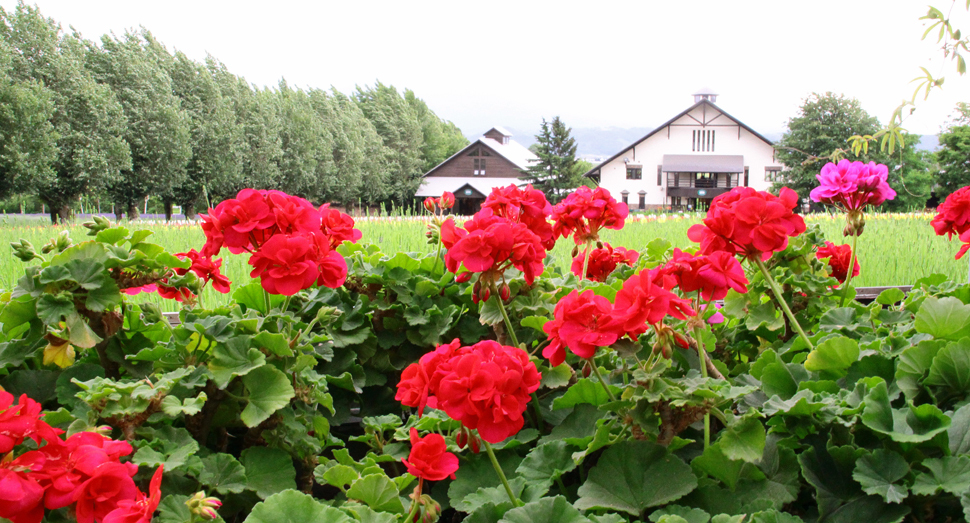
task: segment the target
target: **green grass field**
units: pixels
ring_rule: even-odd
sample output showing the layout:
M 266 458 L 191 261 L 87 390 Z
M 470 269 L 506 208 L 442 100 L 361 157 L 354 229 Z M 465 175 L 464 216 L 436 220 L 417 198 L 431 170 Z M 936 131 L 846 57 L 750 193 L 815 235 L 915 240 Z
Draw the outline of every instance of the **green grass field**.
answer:
M 858 240 L 861 274 L 855 281 L 860 286 L 907 285 L 920 277 L 941 272 L 958 281 L 965 281 L 967 277 L 967 260 L 953 260 L 961 243 L 936 236 L 929 224 L 932 214 L 879 214 L 869 216 L 865 232 Z M 626 227 L 619 231 L 606 230 L 603 239 L 615 246 L 641 249 L 652 239 L 662 236 L 681 248 L 695 245 L 687 239 L 687 228 L 703 219 L 698 216 L 681 216 L 639 217 L 628 221 Z M 357 221 L 363 235 L 362 242 L 377 244 L 384 252 L 410 251 L 430 251 L 432 247 L 426 244 L 424 219 L 372 218 Z M 181 252 L 193 248 L 200 249 L 204 242 L 202 231 L 197 225 L 160 223 L 141 221 L 122 224 L 130 229 L 152 229 L 156 234 L 150 239 L 172 252 Z M 0 221 L 0 248 L 8 249 L 8 243 L 23 238 L 33 243 L 37 249 L 65 228 L 46 225 L 44 221 L 9 216 Z M 246 257 L 223 252 L 223 272 L 234 282 L 245 282 L 250 277 Z M 11 289 L 22 274 L 24 264 L 11 255 L 0 256 L 0 288 Z M 808 223 L 819 223 L 828 239 L 836 243 L 844 242 L 841 232 L 844 223 L 841 216 L 814 215 L 807 218 Z M 568 264 L 573 244 L 567 240 L 558 243 L 552 254 L 558 265 Z M 203 296 L 204 305 L 211 306 L 226 302 L 227 298 L 208 289 Z M 166 310 L 177 310 L 179 304 L 150 295 L 138 295 L 137 300 L 149 299 L 158 303 Z M 66 227 L 75 242 L 87 239 L 83 226 Z

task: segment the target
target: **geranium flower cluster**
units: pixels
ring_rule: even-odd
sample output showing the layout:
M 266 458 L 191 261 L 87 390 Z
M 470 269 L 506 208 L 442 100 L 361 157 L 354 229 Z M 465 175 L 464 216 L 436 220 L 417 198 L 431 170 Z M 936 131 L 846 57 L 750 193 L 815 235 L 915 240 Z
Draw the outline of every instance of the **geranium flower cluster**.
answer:
M 346 260 L 334 249 L 344 241 L 357 241 L 362 233 L 354 227 L 354 221 L 350 216 L 330 208 L 328 203 L 317 209 L 307 200 L 277 191 L 245 189 L 238 193 L 237 198 L 223 201 L 207 215 L 202 215 L 202 228 L 206 236 L 206 242 L 201 252 L 203 256 L 216 256 L 224 246 L 232 253 L 250 252 L 249 264 L 253 267 L 251 277 L 260 279 L 262 287 L 268 292 L 274 294 L 292 295 L 315 284 L 335 288 L 343 284 L 347 274 Z
M 603 282 L 620 264 L 634 266 L 639 256 L 639 252 L 621 247 L 612 247 L 607 242 L 590 252 L 585 278 L 592 281 Z M 583 254 L 579 254 L 572 259 L 571 272 L 577 276 L 581 276 L 584 259 Z
M 542 273 L 547 246 L 554 246 L 555 239 L 546 218 L 550 207 L 542 192 L 527 187 L 523 190 L 513 186 L 502 189 L 495 189 L 486 199 L 480 211 L 459 228 L 451 217 L 441 225 L 440 235 L 442 244 L 448 251 L 445 256 L 446 269 L 457 274 L 462 264 L 468 271 L 480 274 L 473 297 L 476 302 L 480 299 L 486 300 L 491 285 L 500 280 L 505 270 L 513 266 L 523 272 L 526 282 L 532 285 L 536 276 Z
M 952 193 L 937 208 L 938 213 L 931 222 L 936 234 L 940 236 L 947 235 L 950 240 L 955 234 L 959 239 L 964 244 L 954 258 L 959 260 L 970 248 L 970 186 L 963 187 Z
M 788 238 L 796 236 L 806 230 L 804 219 L 792 212 L 798 202 L 798 194 L 786 187 L 782 188 L 778 196 L 748 187 L 737 187 L 729 192 L 715 197 L 702 224 L 693 225 L 688 231 L 688 236 L 692 241 L 700 243 L 700 254 L 710 254 L 721 251 L 732 254 L 740 254 L 745 257 L 767 259 L 772 252 L 784 250 L 788 244 Z
M 188 269 L 174 268 L 176 275 L 184 275 L 190 271 L 194 272 L 202 282 L 203 287 L 210 282 L 215 290 L 224 294 L 229 293 L 231 282 L 221 272 L 222 258 L 213 260 L 210 256 L 203 256 L 193 248 L 187 252 L 176 253 L 175 256 L 191 260 L 191 265 Z M 194 299 L 194 295 L 188 288 L 167 287 L 168 280 L 166 279 L 157 284 L 157 291 L 160 296 L 167 299 L 174 299 L 179 302 Z
M 844 159 L 837 164 L 827 163 L 817 176 L 820 185 L 811 191 L 810 196 L 813 201 L 834 206 L 847 213 L 848 222 L 844 232 L 845 236 L 857 236 L 861 234 L 865 224 L 861 211 L 867 205 L 877 206 L 888 200 L 895 199 L 896 193 L 888 184 L 888 167 L 882 164 L 855 162 Z
M 564 200 L 555 206 L 552 211 L 553 231 L 556 237 L 565 237 L 572 236 L 576 245 L 581 245 L 590 241 L 595 241 L 599 239 L 599 231 L 603 228 L 618 230 L 622 228 L 629 213 L 628 205 L 617 202 L 610 194 L 608 190 L 602 187 L 591 189 L 585 186 L 581 186 Z
M 452 343 L 438 346 L 435 351 L 426 354 L 416 363 L 410 365 L 403 371 L 395 398 L 404 405 L 417 408 L 420 416 L 426 405 L 441 410 L 470 430 L 477 430 L 482 439 L 491 443 L 497 443 L 517 433 L 524 424 L 523 413 L 530 399 L 530 395 L 539 388 L 541 376 L 525 351 L 488 340 L 469 346 L 462 346 L 456 338 Z
M 58 438 L 62 432 L 41 421 L 41 405 L 24 395 L 13 405 L 13 395 L 0 390 L 0 452 L 9 456 L 0 463 L 0 516 L 17 523 L 39 523 L 43 518 L 45 508 L 51 510 L 74 505 L 77 523 L 149 523 L 160 501 L 161 466 L 153 474 L 147 498 L 138 488 L 132 478 L 139 468 L 132 463 L 121 463 L 120 459 L 134 451 L 128 442 L 112 440 L 96 432 L 80 432 L 64 440 Z M 13 448 L 29 438 L 40 447 L 12 459 Z
M 542 326 L 551 343 L 543 350 L 543 356 L 550 360 L 550 365 L 557 366 L 565 360 L 566 347 L 581 358 L 593 358 L 598 347 L 609 346 L 625 335 L 635 340 L 651 326 L 660 334 L 670 334 L 669 330 L 661 325 L 667 315 L 682 320 L 696 315 L 688 300 L 672 292 L 677 280 L 663 267 L 636 273 L 624 283 L 612 304 L 604 297 L 596 295 L 591 289 L 580 293 L 575 290 L 558 302 L 554 310 L 554 319 Z M 683 337 L 674 337 L 686 349 L 686 342 Z
M 684 293 L 699 291 L 702 299 L 707 301 L 723 299 L 727 294 L 729 288 L 741 293 L 746 293 L 748 281 L 741 265 L 733 255 L 727 252 L 721 251 L 714 252 L 708 255 L 695 255 L 687 253 L 675 248 L 671 261 L 665 267 L 665 272 L 675 278 L 677 287 Z
M 845 282 L 848 274 L 850 261 L 852 257 L 851 247 L 847 244 L 837 245 L 829 241 L 825 241 L 825 246 L 818 249 L 816 255 L 818 259 L 823 260 L 827 258 L 831 274 L 835 278 L 841 283 Z M 856 256 L 852 272 L 853 277 L 858 276 L 860 272 L 860 265 Z

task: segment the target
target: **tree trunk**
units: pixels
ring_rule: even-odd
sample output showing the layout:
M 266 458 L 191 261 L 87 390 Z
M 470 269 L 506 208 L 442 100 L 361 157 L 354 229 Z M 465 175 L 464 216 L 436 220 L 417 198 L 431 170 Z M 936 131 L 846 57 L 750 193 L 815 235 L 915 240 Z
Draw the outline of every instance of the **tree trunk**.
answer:
M 112 206 L 113 213 L 115 213 L 116 221 L 120 222 L 122 219 L 124 214 L 123 207 L 117 203 L 113 203 Z
M 52 226 L 53 225 L 58 225 L 58 213 L 54 211 L 54 210 L 53 206 L 52 208 L 51 206 L 49 214 Z
M 183 204 L 182 208 L 185 219 L 194 221 L 198 219 L 198 215 L 195 209 L 195 203 L 194 202 L 188 203 Z
M 71 209 L 68 205 L 63 204 L 57 209 L 57 214 L 62 224 L 66 224 L 72 218 L 72 214 Z M 53 212 L 53 205 L 52 210 Z
M 172 220 L 173 210 L 173 202 L 170 200 L 164 200 L 164 208 L 165 218 L 166 222 L 170 222 Z
M 137 204 L 129 204 L 127 212 L 129 220 L 136 220 L 140 217 L 140 212 Z

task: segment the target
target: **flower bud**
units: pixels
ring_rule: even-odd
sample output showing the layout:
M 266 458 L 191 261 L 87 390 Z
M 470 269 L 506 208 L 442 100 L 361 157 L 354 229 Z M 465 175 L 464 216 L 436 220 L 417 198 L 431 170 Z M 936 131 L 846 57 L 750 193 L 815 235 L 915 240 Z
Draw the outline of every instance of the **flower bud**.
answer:
M 218 498 L 212 497 L 206 497 L 204 491 L 199 491 L 189 498 L 185 503 L 188 507 L 191 513 L 204 518 L 213 520 L 219 518 L 215 510 L 222 506 L 222 502 Z
M 579 250 L 578 246 L 574 246 L 571 252 L 571 258 L 574 258 L 579 255 Z
M 324 326 L 330 325 L 334 321 L 342 315 L 342 311 L 335 307 L 323 306 L 318 311 L 316 315 L 316 319 L 319 325 Z
M 511 291 L 507 283 L 503 283 L 499 289 L 500 294 L 500 298 L 501 298 L 503 302 L 508 302 L 510 298 Z
M 455 280 L 456 283 L 461 284 L 470 281 L 473 273 L 466 271 L 456 275 Z
M 489 300 L 490 296 L 490 290 L 487 286 L 482 289 L 482 293 L 481 300 L 486 302 Z
M 582 369 L 582 374 L 584 378 L 588 378 L 591 375 L 592 369 L 590 362 L 587 360 L 584 365 Z
M 604 247 L 604 245 L 602 241 L 597 241 L 596 243 L 596 247 L 599 249 L 603 249 Z
M 423 204 L 426 210 L 433 213 L 435 210 L 435 202 L 436 202 L 435 198 L 429 197 L 427 197 L 423 202 Z
M 455 197 L 453 193 L 445 191 L 442 195 L 439 201 L 440 205 L 442 209 L 449 209 L 453 207 L 455 203 Z
M 24 262 L 28 262 L 38 257 L 34 248 L 29 241 L 22 239 L 18 242 L 11 242 L 10 245 L 13 250 L 14 256 Z

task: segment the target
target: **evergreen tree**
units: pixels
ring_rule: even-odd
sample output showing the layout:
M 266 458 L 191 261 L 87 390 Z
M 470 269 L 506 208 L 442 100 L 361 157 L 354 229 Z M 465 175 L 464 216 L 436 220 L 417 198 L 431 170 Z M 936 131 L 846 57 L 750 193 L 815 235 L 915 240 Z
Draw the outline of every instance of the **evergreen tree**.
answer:
M 540 133 L 535 136 L 537 141 L 534 145 L 533 151 L 538 158 L 525 172 L 523 178 L 537 188 L 543 190 L 552 203 L 560 201 L 572 190 L 582 184 L 580 167 L 577 163 L 576 154 L 577 146 L 574 138 L 570 136 L 571 128 L 567 128 L 556 115 L 550 123 L 543 118 Z

